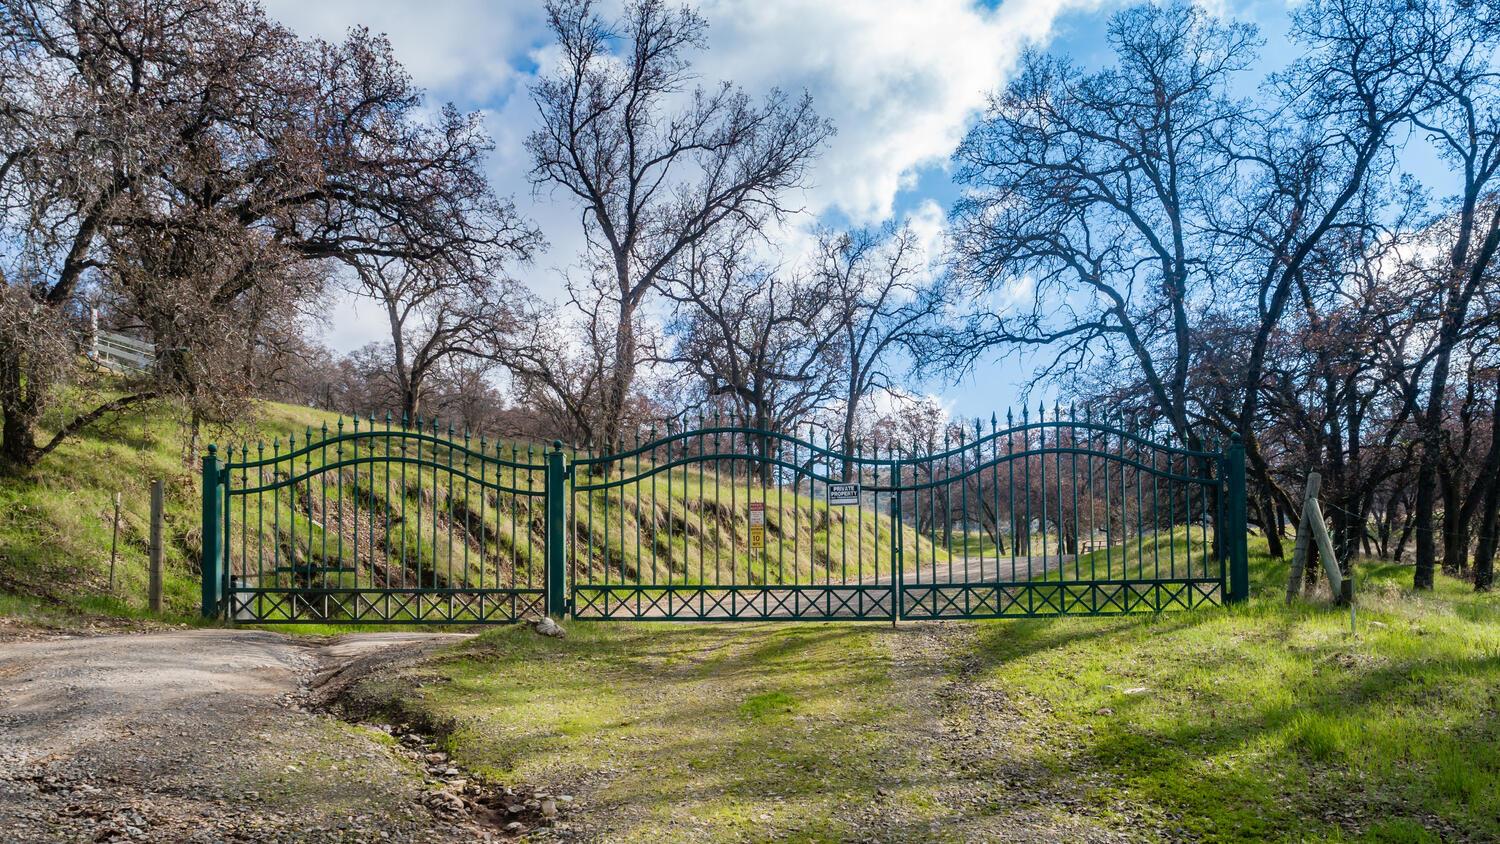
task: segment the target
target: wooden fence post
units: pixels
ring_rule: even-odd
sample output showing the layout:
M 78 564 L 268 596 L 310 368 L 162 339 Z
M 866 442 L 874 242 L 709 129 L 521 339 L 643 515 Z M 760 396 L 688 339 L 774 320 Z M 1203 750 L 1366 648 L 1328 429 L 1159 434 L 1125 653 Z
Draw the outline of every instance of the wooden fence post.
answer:
M 1321 474 L 1315 471 L 1308 474 L 1301 506 L 1299 510 L 1299 517 L 1291 569 L 1287 585 L 1286 600 L 1288 604 L 1301 594 L 1303 578 L 1311 537 L 1311 531 L 1308 527 L 1308 503 L 1317 500 L 1321 483 Z
M 1286 599 L 1288 604 L 1301 593 L 1302 577 L 1310 551 L 1309 542 L 1315 541 L 1335 602 L 1341 604 L 1352 600 L 1352 593 L 1342 575 L 1318 500 L 1321 478 L 1319 473 L 1311 472 L 1308 477 L 1288 584 Z
M 109 575 L 109 593 L 113 596 L 115 592 L 115 581 L 117 554 L 117 544 L 120 518 L 121 500 L 121 492 L 115 491 L 113 498 L 113 515 L 111 545 Z
M 160 613 L 162 609 L 163 571 L 163 554 L 164 486 L 162 480 L 156 479 L 151 482 L 148 598 L 149 610 L 154 613 Z

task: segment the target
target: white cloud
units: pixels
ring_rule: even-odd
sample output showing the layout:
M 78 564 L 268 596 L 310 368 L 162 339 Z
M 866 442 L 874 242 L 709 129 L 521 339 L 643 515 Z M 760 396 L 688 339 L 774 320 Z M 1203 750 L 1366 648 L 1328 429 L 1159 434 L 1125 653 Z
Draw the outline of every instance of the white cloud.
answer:
M 1058 14 L 1087 0 L 1012 0 L 991 11 L 964 0 L 928 0 L 900 3 L 863 0 L 709 0 L 700 7 L 710 24 L 710 50 L 696 65 L 705 79 L 733 79 L 752 91 L 808 89 L 819 111 L 833 120 L 838 132 L 814 169 L 809 200 L 813 212 L 837 209 L 861 224 L 889 219 L 897 192 L 911 185 L 919 167 L 945 162 L 987 94 L 1001 84 L 1025 44 L 1046 39 Z
M 416 83 L 444 98 L 474 105 L 510 95 L 529 81 L 530 69 L 518 66 L 515 60 L 545 35 L 544 8 L 540 2 L 497 5 L 483 0 L 430 0 L 426 2 L 374 2 L 362 0 L 263 0 L 270 16 L 303 35 L 339 41 L 351 27 L 363 26 L 389 37 L 397 55 Z
M 809 90 L 819 111 L 834 122 L 838 131 L 815 165 L 801 202 L 813 215 L 840 214 L 859 226 L 891 219 L 901 190 L 912 188 L 921 169 L 943 165 L 991 91 L 1001 86 L 1023 45 L 1045 41 L 1057 16 L 1068 9 L 1091 5 L 1099 0 L 1008 0 L 994 10 L 963 0 L 701 0 L 700 9 L 709 23 L 709 51 L 695 56 L 695 68 L 704 83 L 730 78 L 758 96 L 776 86 L 790 92 Z M 421 3 L 344 0 L 265 0 L 269 13 L 301 34 L 336 39 L 357 24 L 389 35 L 397 55 L 418 83 L 438 101 L 453 100 L 462 108 L 482 110 L 497 147 L 488 167 L 498 193 L 514 196 L 521 211 L 541 226 L 552 248 L 537 264 L 517 270 L 542 295 L 557 295 L 565 268 L 576 265 L 582 242 L 577 210 L 567 197 L 544 192 L 534 196 L 526 177 L 530 166 L 521 144 L 537 118 L 526 91 L 550 51 L 541 2 L 493 4 L 475 0 L 431 0 Z M 340 352 L 357 339 L 382 336 L 384 328 L 375 308 L 366 306 L 346 313 L 326 337 Z M 928 198 L 909 215 L 924 237 L 924 245 L 935 245 L 942 234 L 943 208 Z M 787 252 L 796 254 L 806 232 L 789 236 Z

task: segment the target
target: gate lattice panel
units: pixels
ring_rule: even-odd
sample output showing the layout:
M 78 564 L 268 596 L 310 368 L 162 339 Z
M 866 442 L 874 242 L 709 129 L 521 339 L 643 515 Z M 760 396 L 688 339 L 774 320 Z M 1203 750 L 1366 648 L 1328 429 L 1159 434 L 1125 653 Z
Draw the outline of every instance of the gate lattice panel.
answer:
M 878 469 L 878 464 L 783 434 L 746 427 L 702 427 L 656 438 L 617 454 L 575 456 L 571 464 L 572 613 L 578 619 L 654 618 L 706 620 L 783 619 L 893 619 L 897 610 L 890 582 L 902 540 L 918 541 L 914 535 L 899 537 L 875 510 L 873 496 L 844 507 L 829 505 L 830 486 Z
M 1095 615 L 1180 609 L 1224 602 L 1227 596 L 1228 548 L 1221 545 L 1227 498 L 1228 457 L 1222 453 L 1174 447 L 1148 435 L 1069 414 L 1039 412 L 1036 418 L 1008 419 L 1004 430 L 993 417 L 987 433 L 981 425 L 950 429 L 940 449 L 901 460 L 891 492 L 898 499 L 897 518 L 929 540 L 915 546 L 918 554 L 903 565 L 901 616 L 909 618 Z
M 448 623 L 508 622 L 545 612 L 545 464 L 537 461 L 533 451 L 440 433 L 436 427 L 379 426 L 355 419 L 351 429 L 307 431 L 305 437 L 228 449 L 221 467 L 213 450 L 205 463 L 205 489 L 214 475 L 217 501 L 205 496 L 205 512 L 218 511 L 220 528 L 216 533 L 225 611 L 234 620 L 261 623 L 313 622 Z

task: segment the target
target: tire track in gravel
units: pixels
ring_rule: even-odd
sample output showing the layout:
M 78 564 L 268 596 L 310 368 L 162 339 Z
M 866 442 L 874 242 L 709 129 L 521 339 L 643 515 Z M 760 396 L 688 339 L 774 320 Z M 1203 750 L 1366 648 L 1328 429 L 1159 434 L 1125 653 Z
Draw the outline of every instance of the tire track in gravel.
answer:
M 977 650 L 979 628 L 971 622 L 905 622 L 889 636 L 894 678 L 904 692 L 905 704 L 923 723 L 907 732 L 912 745 L 907 751 L 920 773 L 922 818 L 913 818 L 893 800 L 886 818 L 875 817 L 872 831 L 887 828 L 893 835 L 870 835 L 869 840 L 1068 842 L 1103 844 L 1154 839 L 1115 828 L 1091 809 L 1088 794 L 1091 777 L 1074 764 L 1063 737 L 1047 731 L 1045 702 L 1021 699 L 985 677 L 985 665 Z M 1051 754 L 1062 751 L 1063 766 L 1047 762 L 1043 743 Z

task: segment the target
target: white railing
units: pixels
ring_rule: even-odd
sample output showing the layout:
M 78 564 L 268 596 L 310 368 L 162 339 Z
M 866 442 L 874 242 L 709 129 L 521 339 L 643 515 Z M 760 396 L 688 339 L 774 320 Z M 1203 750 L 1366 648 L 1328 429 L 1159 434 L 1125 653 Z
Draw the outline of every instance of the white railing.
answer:
M 116 370 L 143 371 L 149 369 L 155 364 L 156 352 L 153 344 L 118 333 L 96 328 L 93 332 L 93 338 L 89 356 L 98 363 Z

